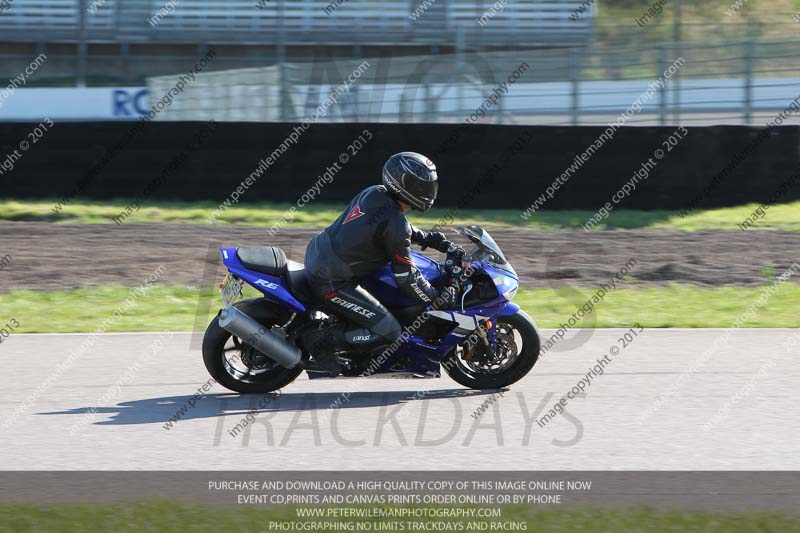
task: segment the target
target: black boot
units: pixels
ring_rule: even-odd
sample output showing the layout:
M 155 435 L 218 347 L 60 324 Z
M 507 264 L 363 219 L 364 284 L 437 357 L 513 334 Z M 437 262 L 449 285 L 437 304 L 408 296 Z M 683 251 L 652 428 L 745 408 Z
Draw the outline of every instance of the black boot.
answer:
M 356 367 L 363 371 L 368 370 L 372 372 L 378 368 L 375 365 L 381 366 L 385 360 L 390 359 L 396 351 L 396 347 L 392 347 L 393 343 L 373 333 L 369 330 L 365 328 L 347 329 L 342 332 L 341 342 L 347 346 L 348 351 L 352 354 Z
M 320 368 L 326 371 L 334 377 L 340 374 L 343 368 L 339 360 L 336 356 L 336 352 L 343 349 L 340 342 L 341 334 L 338 330 L 338 326 L 327 326 L 310 331 L 304 334 L 302 338 L 302 342 L 303 346 L 309 353 Z

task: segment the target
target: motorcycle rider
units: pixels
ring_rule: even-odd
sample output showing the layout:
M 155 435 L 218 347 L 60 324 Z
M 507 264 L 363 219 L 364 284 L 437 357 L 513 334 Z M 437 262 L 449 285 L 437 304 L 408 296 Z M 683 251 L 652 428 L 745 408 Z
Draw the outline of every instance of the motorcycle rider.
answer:
M 336 376 L 342 368 L 335 352 L 357 348 L 372 352 L 395 341 L 401 334 L 401 325 L 388 309 L 358 283 L 389 261 L 397 284 L 405 294 L 421 303 L 430 304 L 436 300 L 442 309 L 454 307 L 458 294 L 457 286 L 451 284 L 440 291 L 430 285 L 413 263 L 410 248 L 412 242 L 445 253 L 451 244 L 442 232 L 426 232 L 413 227 L 404 215 L 411 208 L 424 212 L 432 206 L 437 196 L 438 180 L 435 164 L 426 157 L 414 152 L 403 152 L 391 156 L 383 166 L 382 184 L 369 187 L 358 193 L 334 222 L 311 240 L 306 250 L 305 263 L 312 292 L 333 312 L 346 319 L 347 323 L 308 332 L 303 339 L 304 347 L 313 354 L 319 366 Z

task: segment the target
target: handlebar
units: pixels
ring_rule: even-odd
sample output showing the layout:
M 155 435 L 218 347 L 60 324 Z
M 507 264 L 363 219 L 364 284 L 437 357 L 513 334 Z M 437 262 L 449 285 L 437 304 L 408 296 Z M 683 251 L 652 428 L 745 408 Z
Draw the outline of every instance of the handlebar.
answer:
M 445 270 L 452 276 L 458 275 L 463 267 L 463 258 L 465 254 L 465 250 L 459 246 L 450 243 L 447 253 L 445 263 Z

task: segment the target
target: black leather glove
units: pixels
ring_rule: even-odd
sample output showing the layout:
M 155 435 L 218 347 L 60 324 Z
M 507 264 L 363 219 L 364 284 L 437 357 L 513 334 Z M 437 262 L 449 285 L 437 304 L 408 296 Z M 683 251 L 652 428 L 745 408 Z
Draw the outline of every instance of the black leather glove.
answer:
M 442 232 L 431 232 L 426 235 L 422 247 L 423 250 L 429 247 L 433 248 L 443 253 L 446 253 L 451 243 Z
M 439 296 L 436 301 L 436 307 L 440 309 L 455 309 L 460 307 L 460 290 L 455 284 L 451 284 L 442 288 Z

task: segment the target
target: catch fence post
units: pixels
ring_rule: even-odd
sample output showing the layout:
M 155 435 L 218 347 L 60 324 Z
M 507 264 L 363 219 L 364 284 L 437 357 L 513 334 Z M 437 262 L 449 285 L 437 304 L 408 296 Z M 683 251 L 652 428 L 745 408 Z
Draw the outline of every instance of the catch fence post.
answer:
M 752 116 L 753 82 L 753 55 L 754 43 L 752 39 L 749 39 L 744 43 L 745 51 L 744 57 L 745 65 L 744 88 L 745 98 L 743 113 L 743 120 L 745 125 L 750 125 Z
M 659 97 L 659 126 L 666 126 L 667 120 L 667 103 L 668 91 L 666 86 L 661 89 Z M 662 43 L 659 47 L 658 71 L 655 75 L 659 78 L 667 68 L 667 45 Z
M 289 122 L 289 117 L 290 97 L 287 77 L 286 56 L 286 40 L 285 23 L 284 0 L 278 0 L 278 15 L 277 52 L 277 60 L 279 69 L 280 97 L 280 116 L 282 122 Z
M 457 102 L 458 110 L 455 116 L 460 116 L 464 111 L 464 83 L 466 82 L 464 58 L 465 40 L 465 33 L 462 25 L 458 24 L 456 27 L 456 80 Z
M 571 83 L 571 124 L 576 127 L 579 123 L 580 88 L 581 60 L 579 54 L 582 52 L 589 52 L 585 49 L 583 50 L 576 48 L 571 48 L 569 54 L 569 67 Z
M 78 10 L 78 38 L 76 59 L 77 63 L 76 87 L 86 87 L 88 54 L 87 33 L 87 22 L 86 18 L 87 12 L 87 0 L 79 0 L 76 6 Z

